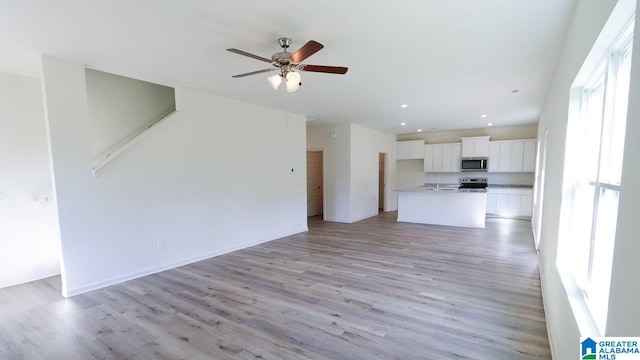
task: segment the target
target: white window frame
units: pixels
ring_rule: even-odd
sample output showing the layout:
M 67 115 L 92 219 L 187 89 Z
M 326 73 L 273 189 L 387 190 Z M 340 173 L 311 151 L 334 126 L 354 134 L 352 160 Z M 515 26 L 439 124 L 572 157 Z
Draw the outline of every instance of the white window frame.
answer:
M 600 180 L 603 149 L 603 126 L 607 117 L 612 117 L 616 84 L 621 56 L 632 50 L 634 20 L 635 16 L 631 16 L 607 49 L 598 62 L 586 60 L 572 87 L 570 97 L 570 117 L 567 132 L 567 146 L 565 162 L 565 174 L 561 215 L 561 223 L 557 265 L 579 327 L 583 336 L 603 336 L 606 331 L 606 308 L 592 302 L 592 293 L 603 289 L 593 289 L 593 269 L 595 258 L 597 218 L 601 189 L 618 192 L 620 198 L 620 184 Z M 576 274 L 576 268 L 571 265 L 572 247 L 575 243 L 571 233 L 573 208 L 573 204 L 580 181 L 571 175 L 578 169 L 572 168 L 572 164 L 579 155 L 574 148 L 577 141 L 571 137 L 584 132 L 587 117 L 586 110 L 588 97 L 601 81 L 604 88 L 602 114 L 600 118 L 599 143 L 597 154 L 597 166 L 594 179 L 588 178 L 587 183 L 594 187 L 594 195 L 586 274 Z M 586 280 L 584 283 L 575 280 L 583 275 Z M 591 70 L 585 73 L 585 65 Z M 605 293 L 608 299 L 608 287 Z

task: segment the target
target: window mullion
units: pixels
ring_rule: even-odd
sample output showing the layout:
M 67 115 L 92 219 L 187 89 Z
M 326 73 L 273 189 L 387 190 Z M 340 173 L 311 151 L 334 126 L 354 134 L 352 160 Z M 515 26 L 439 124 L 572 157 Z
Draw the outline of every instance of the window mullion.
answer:
M 602 182 L 601 182 L 597 184 L 600 186 L 598 187 L 614 191 L 620 192 L 621 185 L 613 184 Z

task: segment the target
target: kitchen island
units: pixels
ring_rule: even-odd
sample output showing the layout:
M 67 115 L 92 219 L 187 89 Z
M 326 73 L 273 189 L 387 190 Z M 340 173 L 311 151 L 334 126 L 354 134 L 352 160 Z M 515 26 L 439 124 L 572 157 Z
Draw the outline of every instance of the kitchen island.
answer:
M 485 220 L 487 197 L 486 190 L 482 189 L 426 188 L 417 188 L 396 190 L 398 194 L 398 216 L 397 221 L 404 222 L 478 228 L 485 228 Z

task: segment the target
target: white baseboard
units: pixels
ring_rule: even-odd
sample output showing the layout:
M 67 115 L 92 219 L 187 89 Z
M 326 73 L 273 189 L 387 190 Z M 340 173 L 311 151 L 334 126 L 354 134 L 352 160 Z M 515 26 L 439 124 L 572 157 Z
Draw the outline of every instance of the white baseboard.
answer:
M 127 274 L 92 283 L 72 289 L 66 289 L 63 285 L 62 295 L 66 297 L 70 297 L 106 287 L 145 276 L 164 271 L 196 262 L 204 260 L 225 254 L 264 243 L 288 236 L 308 231 L 306 226 L 291 232 L 278 235 L 239 245 L 221 249 L 199 256 L 176 261 L 166 264 L 145 269 Z
M 329 217 L 322 219 L 325 221 L 337 222 L 342 223 L 352 223 L 363 220 L 372 217 L 379 215 L 377 211 L 376 213 L 357 218 L 351 219 L 331 218 L 327 218 Z
M 24 284 L 35 281 L 44 279 L 55 276 L 60 275 L 60 271 L 58 267 L 58 270 L 54 271 L 50 273 L 39 274 L 33 277 L 17 280 L 19 281 L 13 281 L 5 283 L 0 283 L 0 289 L 13 286 Z
M 543 310 L 545 314 L 545 320 L 550 348 L 551 352 L 552 360 L 556 360 L 556 351 L 553 340 L 552 332 L 552 328 L 550 325 L 550 321 L 546 311 L 547 307 L 547 303 L 546 298 L 544 294 L 543 273 L 539 256 L 539 252 L 537 250 L 538 262 L 538 266 L 540 281 L 540 285 L 543 304 Z
M 375 212 L 375 213 L 368 215 L 367 215 L 357 218 L 351 220 L 350 223 L 352 223 L 363 220 L 368 218 L 373 217 L 378 215 L 378 211 Z
M 322 219 L 325 221 L 335 222 L 344 223 L 349 223 L 353 222 L 347 219 L 335 218 L 333 218 L 326 217 Z

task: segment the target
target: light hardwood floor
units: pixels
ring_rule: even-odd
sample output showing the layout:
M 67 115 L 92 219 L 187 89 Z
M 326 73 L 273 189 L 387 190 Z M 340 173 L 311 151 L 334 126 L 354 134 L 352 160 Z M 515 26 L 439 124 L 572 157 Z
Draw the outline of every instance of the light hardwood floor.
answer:
M 314 217 L 309 220 L 310 231 L 67 299 L 60 297 L 58 277 L 0 290 L 0 359 L 376 359 L 551 359 L 530 222 L 521 220 L 488 219 L 486 229 L 467 229 L 395 222 L 396 213 L 387 213 L 353 224 L 328 223 Z

